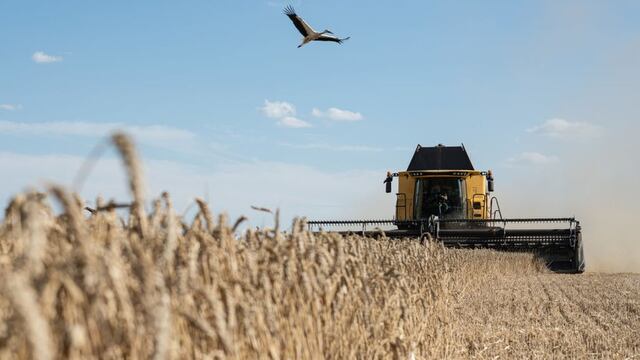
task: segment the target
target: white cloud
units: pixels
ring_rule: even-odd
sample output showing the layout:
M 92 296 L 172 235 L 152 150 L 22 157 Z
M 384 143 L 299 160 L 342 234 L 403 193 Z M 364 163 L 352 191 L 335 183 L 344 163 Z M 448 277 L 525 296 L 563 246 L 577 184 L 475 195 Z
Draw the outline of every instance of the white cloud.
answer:
M 546 155 L 536 152 L 523 152 L 515 156 L 508 159 L 508 163 L 514 165 L 534 165 L 538 166 L 551 164 L 559 161 L 558 157 L 551 155 Z
M 270 102 L 269 100 L 265 100 L 264 105 L 260 109 L 264 115 L 270 118 L 274 118 L 278 119 L 290 116 L 296 116 L 296 111 L 295 106 L 287 102 L 283 102 L 277 101 Z
M 124 131 L 132 135 L 140 142 L 162 147 L 171 147 L 173 142 L 185 142 L 190 141 L 196 138 L 196 134 L 188 130 L 161 125 L 133 125 L 117 122 L 107 122 L 103 123 L 93 122 L 71 122 L 67 121 L 49 122 L 36 122 L 30 123 L 10 121 L 0 121 L 0 134 L 20 134 L 34 136 L 68 136 L 89 137 L 96 138 L 106 136 L 116 130 Z
M 278 123 L 280 126 L 294 128 L 307 128 L 312 126 L 311 124 L 305 121 L 292 116 L 287 116 L 280 119 L 279 119 Z
M 281 101 L 273 101 L 265 100 L 264 105 L 260 109 L 264 115 L 270 118 L 278 119 L 277 123 L 279 126 L 293 128 L 307 128 L 313 126 L 308 122 L 295 117 L 296 110 L 294 105 L 290 103 Z
M 297 149 L 320 150 L 326 150 L 342 152 L 380 152 L 384 150 L 382 148 L 374 147 L 359 145 L 334 145 L 323 143 L 300 144 L 280 143 L 278 145 Z
M 296 109 L 294 105 L 290 103 L 282 101 L 273 101 L 265 100 L 263 106 L 259 109 L 264 115 L 270 118 L 278 119 L 278 125 L 286 127 L 299 128 L 311 127 L 312 125 L 308 122 L 300 119 L 296 117 Z M 312 115 L 321 118 L 327 118 L 334 121 L 342 121 L 349 122 L 362 120 L 365 117 L 360 113 L 331 107 L 325 111 L 315 108 L 312 109 Z
M 317 108 L 312 108 L 312 115 L 316 117 L 327 118 L 336 121 L 347 121 L 345 122 L 359 121 L 364 119 L 364 116 L 358 112 L 354 112 L 347 110 L 340 109 L 332 107 L 324 111 Z
M 18 104 L 0 104 L 0 110 L 13 111 L 19 110 L 22 109 L 22 106 Z
M 540 125 L 527 129 L 527 132 L 543 134 L 543 135 L 554 138 L 582 138 L 582 139 L 599 137 L 603 129 L 599 126 L 585 122 L 574 122 L 559 118 L 553 118 L 547 120 Z
M 62 56 L 49 55 L 41 51 L 36 51 L 32 56 L 33 61 L 37 63 L 49 63 L 60 62 L 64 59 L 63 58 Z

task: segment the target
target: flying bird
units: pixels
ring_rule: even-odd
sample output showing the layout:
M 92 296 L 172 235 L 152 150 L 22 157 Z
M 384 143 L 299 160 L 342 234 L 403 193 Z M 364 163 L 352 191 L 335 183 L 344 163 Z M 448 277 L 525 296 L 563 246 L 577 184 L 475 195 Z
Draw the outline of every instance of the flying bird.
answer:
M 317 32 L 310 26 L 300 17 L 296 14 L 294 9 L 291 5 L 284 8 L 284 14 L 290 18 L 294 25 L 303 36 L 303 42 L 297 47 L 299 48 L 308 43 L 312 41 L 331 41 L 340 44 L 344 41 L 348 40 L 350 37 L 343 38 L 339 38 L 333 35 L 332 31 L 326 30 L 321 32 Z
M 270 213 L 273 213 L 272 210 L 265 207 L 262 207 L 254 206 L 252 204 L 251 209 L 258 211 Z

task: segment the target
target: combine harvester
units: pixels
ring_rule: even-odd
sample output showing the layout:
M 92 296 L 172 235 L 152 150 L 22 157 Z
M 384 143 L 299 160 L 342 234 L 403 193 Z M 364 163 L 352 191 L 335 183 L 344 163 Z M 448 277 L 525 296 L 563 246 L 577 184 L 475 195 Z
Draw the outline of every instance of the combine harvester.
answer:
M 550 269 L 560 272 L 583 273 L 585 266 L 580 224 L 575 218 L 503 218 L 497 197 L 491 195 L 494 189 L 492 172 L 475 170 L 463 146 L 450 146 L 422 147 L 418 145 L 406 171 L 388 174 L 384 182 L 387 194 L 391 192 L 393 177 L 399 178 L 394 220 L 348 220 L 308 221 L 311 230 L 322 230 L 328 227 L 358 227 L 358 231 L 339 231 L 339 233 L 361 233 L 366 236 L 378 236 L 383 232 L 379 229 L 367 230 L 377 226 L 395 226 L 396 229 L 384 231 L 385 236 L 397 238 L 419 237 L 423 240 L 429 238 L 442 242 L 446 247 L 469 248 L 487 248 L 506 251 L 531 251 L 543 258 Z

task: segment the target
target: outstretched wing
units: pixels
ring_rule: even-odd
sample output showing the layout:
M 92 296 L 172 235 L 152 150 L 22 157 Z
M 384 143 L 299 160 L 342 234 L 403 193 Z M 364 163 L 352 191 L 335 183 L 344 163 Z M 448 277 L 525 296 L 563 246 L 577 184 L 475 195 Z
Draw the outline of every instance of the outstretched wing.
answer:
M 324 34 L 317 39 L 315 40 L 320 41 L 330 41 L 335 42 L 341 44 L 345 41 L 351 38 L 349 37 L 343 38 L 339 38 L 335 36 Z
M 296 14 L 294 8 L 290 5 L 284 8 L 284 14 L 288 16 L 291 20 L 295 26 L 304 37 L 306 37 L 310 34 L 315 32 L 305 21 Z

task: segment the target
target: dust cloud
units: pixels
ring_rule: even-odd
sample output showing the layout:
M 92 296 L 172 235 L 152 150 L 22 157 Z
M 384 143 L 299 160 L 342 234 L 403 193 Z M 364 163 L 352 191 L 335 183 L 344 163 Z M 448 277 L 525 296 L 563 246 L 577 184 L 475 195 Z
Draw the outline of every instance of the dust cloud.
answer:
M 588 272 L 640 272 L 640 229 L 637 225 L 640 219 L 640 193 L 638 189 L 640 174 L 636 152 L 631 149 L 630 133 L 619 128 L 616 135 L 609 133 L 597 141 L 572 147 L 559 155 L 561 160 L 557 165 L 540 168 L 531 167 L 522 169 L 504 185 L 497 183 L 498 196 L 501 202 L 503 214 L 508 217 L 560 217 L 575 216 L 581 223 Z M 498 183 L 500 177 L 496 174 Z
M 602 61 L 585 79 L 582 87 L 573 89 L 552 111 L 554 115 L 599 126 L 599 137 L 589 139 L 576 139 L 568 135 L 553 138 L 537 137 L 528 144 L 535 151 L 557 156 L 557 163 L 540 167 L 529 167 L 512 176 L 512 170 L 503 169 L 507 176 L 503 186 L 499 179 L 496 184 L 504 209 L 519 216 L 560 216 L 575 215 L 582 225 L 588 271 L 601 272 L 640 272 L 640 163 L 638 155 L 640 148 L 640 108 L 638 102 L 640 91 L 640 69 L 637 65 L 640 60 L 640 39 L 637 35 L 618 40 L 610 53 L 604 54 Z M 500 179 L 500 174 L 496 172 L 496 178 Z
M 568 199 L 568 204 L 576 206 L 576 212 L 581 218 L 588 270 L 602 272 L 640 272 L 640 230 L 637 225 L 640 215 L 640 194 L 638 190 L 640 175 L 639 162 L 636 153 L 630 149 L 632 141 L 626 134 L 607 137 L 605 142 L 583 153 L 583 158 L 576 154 L 570 154 L 570 159 L 578 157 L 568 168 L 567 178 L 575 185 L 569 187 L 572 191 Z

